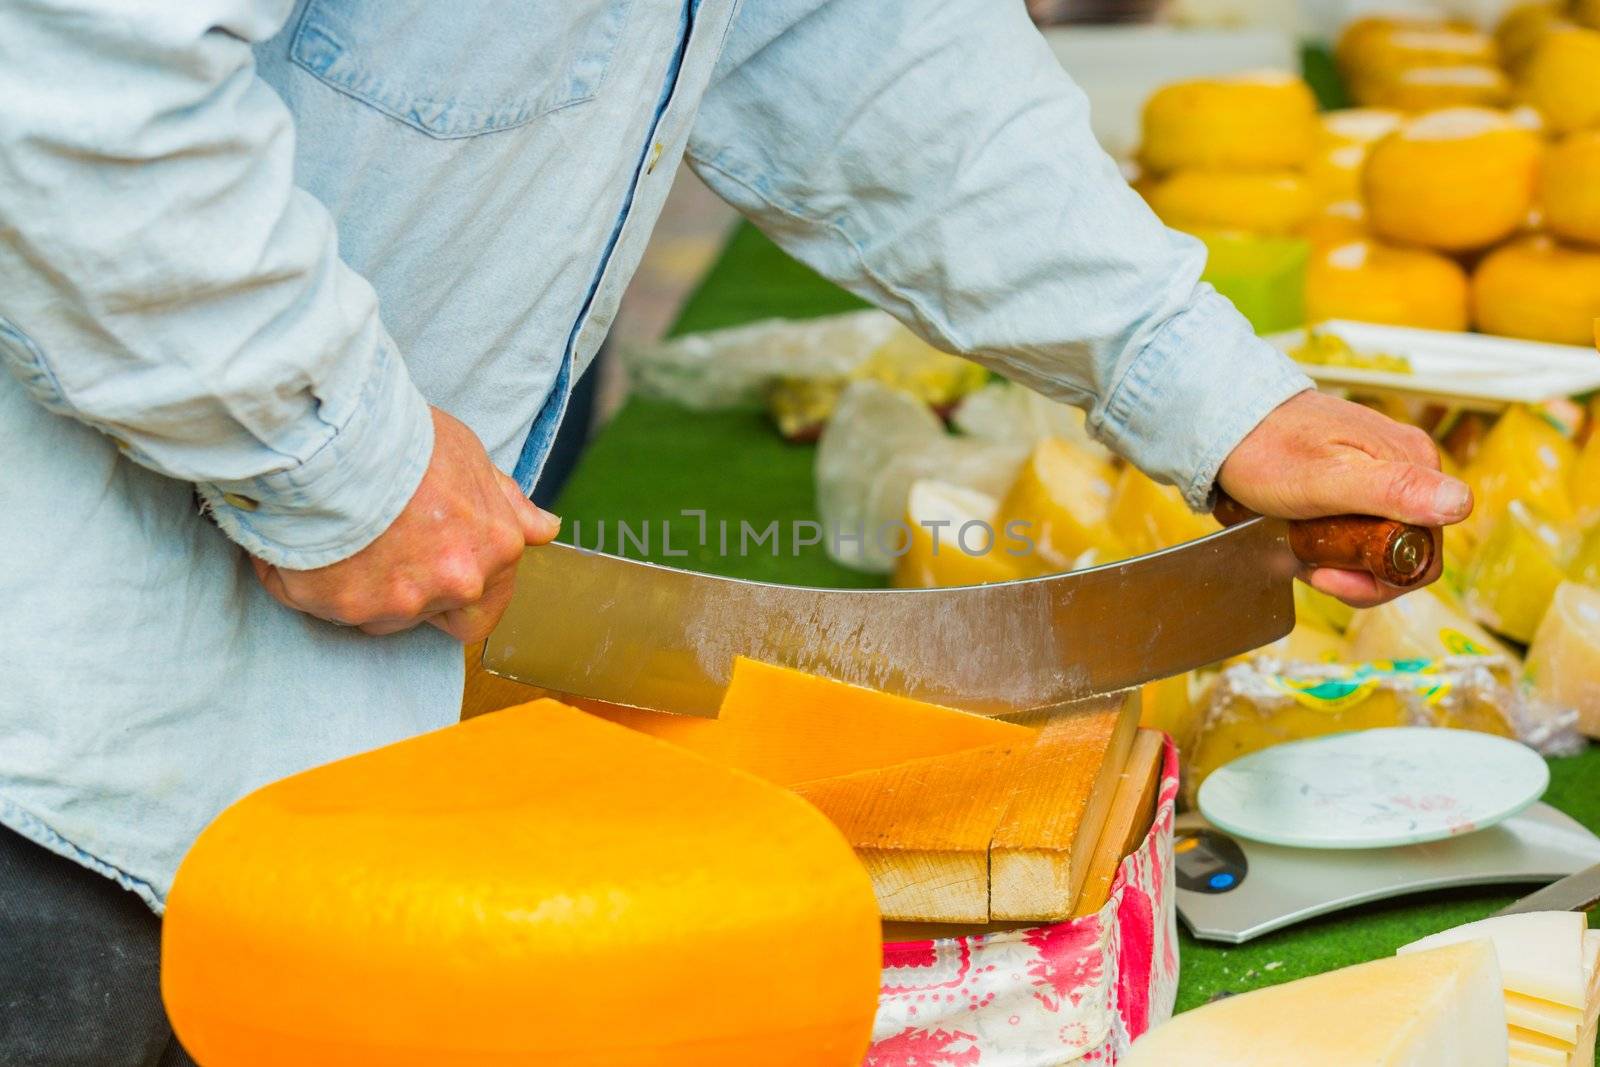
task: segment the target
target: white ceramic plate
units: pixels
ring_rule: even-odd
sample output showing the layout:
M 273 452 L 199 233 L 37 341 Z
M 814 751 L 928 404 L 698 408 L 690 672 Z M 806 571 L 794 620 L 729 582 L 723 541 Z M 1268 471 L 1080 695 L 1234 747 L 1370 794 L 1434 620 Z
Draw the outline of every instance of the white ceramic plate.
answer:
M 1405 727 L 1359 731 L 1283 744 L 1241 757 L 1210 775 L 1200 787 L 1200 812 L 1215 826 L 1243 838 L 1288 847 L 1348 849 L 1409 845 L 1444 839 L 1491 826 L 1525 809 L 1542 795 L 1549 782 L 1548 764 L 1536 752 L 1515 741 L 1465 730 Z
M 1494 410 L 1511 403 L 1533 403 L 1585 393 L 1600 387 L 1600 354 L 1592 348 L 1534 342 L 1483 335 L 1388 326 L 1332 319 L 1314 328 L 1343 338 L 1357 353 L 1401 355 L 1411 362 L 1412 374 L 1358 368 L 1304 364 L 1301 368 L 1318 383 L 1383 392 L 1418 394 L 1453 401 L 1463 406 Z M 1299 329 L 1273 335 L 1267 339 L 1287 354 L 1305 340 L 1305 330 Z

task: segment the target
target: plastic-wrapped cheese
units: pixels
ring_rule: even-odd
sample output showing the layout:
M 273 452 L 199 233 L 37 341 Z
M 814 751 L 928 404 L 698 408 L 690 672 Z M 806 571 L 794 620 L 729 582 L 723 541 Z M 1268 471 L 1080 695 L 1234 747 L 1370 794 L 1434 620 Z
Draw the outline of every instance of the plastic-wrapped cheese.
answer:
M 1526 673 L 1538 695 L 1557 707 L 1577 709 L 1580 730 L 1591 736 L 1600 736 L 1600 589 L 1569 582 L 1559 586 L 1529 651 Z
M 1423 589 L 1374 608 L 1357 611 L 1346 633 L 1351 658 L 1358 661 L 1409 659 L 1436 659 L 1453 655 L 1494 655 L 1504 657 L 1508 665 L 1516 665 L 1516 658 L 1510 650 L 1475 622 L 1449 605 L 1432 589 Z
M 1008 531 L 1020 530 L 1034 545 L 1038 558 L 1047 570 L 1071 570 L 1076 559 L 1092 550 L 1102 558 L 1122 558 L 1127 552 L 1109 528 L 1108 518 L 1115 477 L 1110 466 L 1097 456 L 1062 439 L 1052 437 L 1040 440 L 999 508 L 997 526 Z
M 200 1063 L 225 1067 L 709 1067 L 858 1065 L 868 1047 L 880 976 L 880 926 L 870 882 L 839 833 L 821 814 L 787 791 L 550 700 L 541 700 L 314 769 L 267 786 L 226 809 L 200 836 L 177 873 L 164 925 L 162 992 L 177 1034 Z
M 1465 576 L 1467 604 L 1473 615 L 1492 630 L 1524 643 L 1531 641 L 1559 585 L 1564 581 L 1571 551 L 1566 532 L 1520 499 L 1511 502 L 1479 547 Z
M 1506 1021 L 1494 951 L 1487 942 L 1478 941 L 1411 955 L 1387 958 L 1220 1000 L 1180 1015 L 1137 1040 L 1122 1067 L 1399 1067 L 1507 1067 Z
M 1014 580 L 1026 576 L 1031 562 L 1025 541 L 1009 539 L 995 521 L 999 503 L 990 495 L 931 479 L 922 479 L 912 484 L 908 498 L 906 522 L 909 533 L 904 553 L 897 559 L 892 581 L 899 588 L 928 588 L 973 585 Z
M 1112 531 L 1133 553 L 1148 553 L 1207 536 L 1221 528 L 1212 517 L 1192 512 L 1176 487 L 1159 484 L 1130 464 L 1120 472 L 1110 501 L 1108 519 Z

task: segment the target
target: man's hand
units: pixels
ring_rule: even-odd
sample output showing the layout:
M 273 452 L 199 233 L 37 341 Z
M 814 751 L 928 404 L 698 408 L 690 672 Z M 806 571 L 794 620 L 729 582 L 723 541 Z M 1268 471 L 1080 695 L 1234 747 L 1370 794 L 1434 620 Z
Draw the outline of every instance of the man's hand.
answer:
M 527 501 L 514 481 L 494 467 L 476 436 L 459 421 L 434 407 L 435 443 L 423 480 L 402 512 L 376 540 L 349 558 L 317 570 L 286 570 L 252 559 L 257 574 L 267 591 L 289 608 L 378 635 L 398 632 L 426 622 L 467 643 L 484 640 L 504 612 L 512 592 L 516 566 L 525 546 L 545 544 L 557 535 L 560 521 Z
M 1348 513 L 1367 514 L 1433 527 L 1461 522 L 1472 510 L 1469 486 L 1441 472 L 1438 451 L 1428 434 L 1359 405 L 1312 391 L 1298 394 L 1278 407 L 1238 445 L 1221 466 L 1218 482 L 1227 493 L 1255 512 L 1288 519 L 1309 518 Z M 1397 597 L 1402 592 L 1362 573 L 1318 567 L 1303 576 L 1312 586 L 1357 607 L 1372 606 Z M 1431 582 L 1441 567 L 1436 560 Z

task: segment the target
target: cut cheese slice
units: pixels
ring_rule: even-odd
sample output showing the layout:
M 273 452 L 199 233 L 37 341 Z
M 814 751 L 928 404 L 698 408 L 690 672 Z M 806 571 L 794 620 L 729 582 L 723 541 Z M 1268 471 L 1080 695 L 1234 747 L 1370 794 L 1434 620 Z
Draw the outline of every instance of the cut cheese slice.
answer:
M 1512 1025 L 1509 1029 L 1509 1046 L 1513 1063 L 1523 1062 L 1541 1067 L 1568 1067 L 1574 1051 L 1574 1046 L 1542 1034 Z
M 1579 1039 L 1583 1024 L 1583 1014 L 1570 1008 L 1520 994 L 1507 992 L 1505 996 L 1505 1009 L 1508 1021 L 1512 1025 L 1549 1036 L 1570 1045 L 1576 1044 Z
M 740 657 L 718 714 L 724 731 L 725 756 L 731 764 L 784 786 L 998 744 L 1029 744 L 1036 735 L 1032 729 Z
M 1332 1067 L 1508 1067 L 1508 1051 L 1501 985 L 1493 947 L 1481 940 L 1376 961 L 1217 1001 L 1180 1015 L 1137 1040 L 1123 1067 Z
M 1083 712 L 1057 715 L 1043 726 L 1034 750 L 1015 775 L 1013 800 L 994 836 L 990 851 L 992 919 L 998 920 L 1059 921 L 1070 917 L 1088 874 L 1090 861 L 1114 797 L 1118 777 L 1127 764 L 1140 714 L 1139 693 L 1107 697 Z
M 794 791 L 820 810 L 840 829 L 870 874 L 884 920 L 915 922 L 986 923 L 989 919 L 989 844 L 1011 797 L 1013 773 L 1029 745 L 988 747 L 797 785 Z
M 1585 915 L 1573 912 L 1535 912 L 1493 917 L 1447 930 L 1400 948 L 1402 954 L 1478 939 L 1488 939 L 1495 947 L 1506 992 L 1549 1002 L 1560 1008 L 1570 1009 L 1580 1026 L 1588 999 L 1588 976 L 1584 966 Z
M 177 873 L 164 924 L 162 989 L 177 1034 L 200 1063 L 248 1067 L 742 1067 L 751 1065 L 856 1067 L 868 1049 L 880 978 L 879 921 L 870 883 L 835 827 L 790 792 L 549 700 L 540 700 L 314 769 L 267 786 L 229 807 L 200 835 Z M 783 996 L 772 996 L 773 961 L 782 961 Z

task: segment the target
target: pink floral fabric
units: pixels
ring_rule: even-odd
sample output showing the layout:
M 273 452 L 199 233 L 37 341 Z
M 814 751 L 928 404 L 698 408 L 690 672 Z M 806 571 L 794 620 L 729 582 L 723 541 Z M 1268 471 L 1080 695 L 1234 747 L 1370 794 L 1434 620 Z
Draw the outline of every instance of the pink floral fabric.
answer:
M 999 934 L 885 944 L 880 1006 L 865 1067 L 1058 1067 L 1065 1064 L 1115 1065 L 1137 1036 L 1171 1016 L 1177 989 L 1178 957 L 1173 878 L 1173 824 L 1178 786 L 1178 753 L 1168 741 L 1154 826 L 1143 844 L 1123 862 L 1106 905 L 1097 913 L 1074 921 Z

